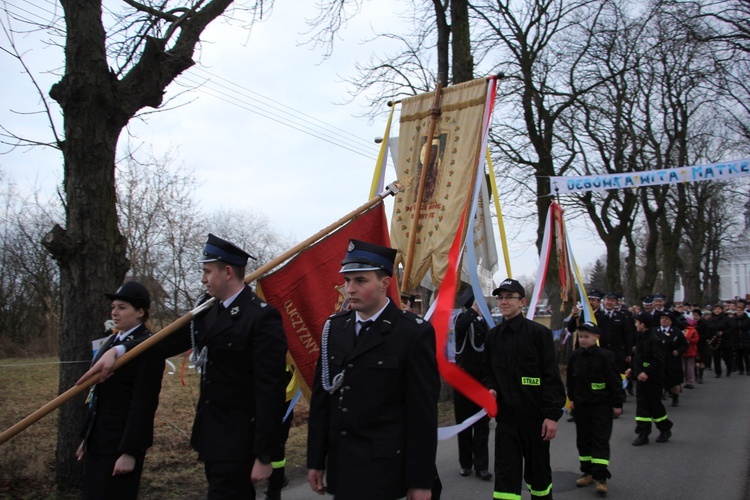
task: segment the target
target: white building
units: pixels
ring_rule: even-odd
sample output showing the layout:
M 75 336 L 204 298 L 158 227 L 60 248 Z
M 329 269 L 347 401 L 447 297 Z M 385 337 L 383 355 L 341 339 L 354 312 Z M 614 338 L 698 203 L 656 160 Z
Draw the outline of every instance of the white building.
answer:
M 737 235 L 731 246 L 726 252 L 726 260 L 722 262 L 719 268 L 720 281 L 721 285 L 721 299 L 725 300 L 734 298 L 738 296 L 743 297 L 747 294 L 750 294 L 750 199 L 745 205 L 744 215 L 745 221 L 744 229 L 741 234 Z

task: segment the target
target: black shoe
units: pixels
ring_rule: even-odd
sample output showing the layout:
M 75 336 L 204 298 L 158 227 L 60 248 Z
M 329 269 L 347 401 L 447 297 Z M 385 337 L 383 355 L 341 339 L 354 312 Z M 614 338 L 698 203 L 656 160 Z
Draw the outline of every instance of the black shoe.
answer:
M 638 435 L 638 436 L 632 443 L 633 446 L 640 446 L 645 445 L 649 443 L 649 439 L 647 435 L 641 434 Z
M 472 470 L 467 468 L 464 468 L 460 469 L 460 475 L 464 477 L 470 476 L 472 472 Z
M 689 389 L 694 389 L 694 385 L 690 384 L 686 384 L 684 387 L 684 388 Z
M 671 431 L 666 431 L 660 433 L 660 434 L 655 441 L 658 443 L 665 443 L 669 440 L 672 435 Z
M 476 472 L 476 476 L 485 481 L 490 481 L 493 477 L 491 473 L 490 473 L 486 470 L 479 470 L 477 471 Z
M 676 407 L 679 406 L 678 401 L 679 400 L 677 396 L 673 396 L 671 405 L 672 407 Z
M 715 378 L 719 378 L 721 377 L 721 373 L 717 373 L 716 375 L 715 373 Z

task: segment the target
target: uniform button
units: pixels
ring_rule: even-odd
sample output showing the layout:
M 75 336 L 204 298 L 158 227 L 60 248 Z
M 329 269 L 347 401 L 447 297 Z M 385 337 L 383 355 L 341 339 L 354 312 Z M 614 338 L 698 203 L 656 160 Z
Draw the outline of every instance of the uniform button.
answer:
M 346 386 L 345 385 L 344 390 L 348 390 L 347 391 L 351 389 L 351 388 L 350 386 Z
M 381 360 L 382 361 L 378 361 L 378 365 L 383 365 L 383 361 Z
M 232 345 L 232 344 L 230 341 L 227 345 L 229 346 L 227 347 L 231 347 Z
M 355 366 L 351 363 L 347 365 L 347 368 L 351 368 L 350 369 L 354 367 Z
M 210 400 L 206 400 L 205 403 L 206 405 L 210 404 Z
M 348 408 L 343 408 L 340 410 L 344 413 L 347 413 L 348 412 Z
M 209 385 L 211 382 L 210 380 L 205 380 L 205 385 Z
M 340 435 L 342 436 L 346 436 L 347 435 L 347 431 L 341 431 Z

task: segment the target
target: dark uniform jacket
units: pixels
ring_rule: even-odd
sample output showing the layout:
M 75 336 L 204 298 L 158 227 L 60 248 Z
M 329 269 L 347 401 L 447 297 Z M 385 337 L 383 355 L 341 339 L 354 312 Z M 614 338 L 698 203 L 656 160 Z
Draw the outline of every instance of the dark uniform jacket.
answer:
M 675 367 L 682 370 L 682 355 L 687 351 L 688 343 L 681 329 L 671 326 L 666 331 L 660 326 L 656 328 L 657 335 L 663 345 L 665 356 L 665 369 L 669 369 Z M 678 355 L 674 356 L 674 351 L 677 351 Z
M 218 300 L 207 312 L 193 321 L 197 353 L 207 346 L 207 361 L 201 373 L 201 389 L 192 432 L 191 445 L 198 451 L 200 461 L 241 461 L 263 455 L 269 457 L 280 449 L 282 437 L 281 429 L 285 406 L 286 360 L 287 344 L 280 315 L 275 308 L 262 300 L 246 286 L 225 311 L 219 312 Z M 190 324 L 165 339 L 152 349 L 163 358 L 182 353 L 191 347 Z
M 374 324 L 356 340 L 355 329 L 356 316 L 352 310 L 330 317 L 327 351 L 329 382 L 343 372 L 343 385 L 331 395 L 322 386 L 322 361 L 318 361 L 312 393 L 308 430 L 307 465 L 309 469 L 326 470 L 327 490 L 339 499 L 362 499 L 385 500 L 404 497 L 409 488 L 432 488 L 436 473 L 435 462 L 437 443 L 437 402 L 440 382 L 435 353 L 435 332 L 429 323 L 389 302 Z
M 153 423 L 159 396 L 164 368 L 163 359 L 136 359 L 116 371 L 109 379 L 96 385 L 93 390 L 81 438 L 85 440 L 87 453 L 102 455 L 120 455 L 124 453 L 134 456 L 142 454 L 153 444 Z M 147 338 L 152 334 L 142 325 L 126 337 L 127 341 Z M 115 342 L 116 335 L 111 335 L 98 350 L 95 361 L 99 359 L 103 353 L 122 342 Z
M 741 311 L 732 316 L 728 320 L 728 324 L 733 337 L 735 347 L 741 349 L 746 349 L 750 348 L 750 317 L 743 311 Z
M 562 415 L 565 402 L 565 390 L 561 379 L 551 331 L 542 325 L 526 319 L 520 314 L 510 319 L 504 321 L 490 330 L 487 337 L 483 360 L 485 375 L 484 386 L 497 391 L 498 417 L 518 419 L 532 418 L 537 419 L 541 418 L 557 421 Z
M 468 309 L 458 315 L 454 328 L 456 336 L 456 356 L 455 354 L 456 364 L 462 368 L 476 379 L 481 381 L 483 377 L 482 365 L 482 361 L 484 346 L 488 329 L 487 324 L 479 314 L 473 309 Z
M 576 406 L 590 404 L 605 404 L 614 408 L 621 408 L 623 403 L 622 380 L 615 362 L 614 353 L 597 346 L 586 349 L 580 348 L 573 352 L 568 363 L 566 380 L 569 399 L 574 402 Z
M 597 323 L 602 332 L 599 341 L 599 345 L 605 349 L 611 351 L 615 354 L 617 361 L 622 361 L 631 354 L 634 341 L 634 325 L 633 320 L 628 318 L 625 314 L 618 310 L 613 310 L 611 318 L 604 309 L 596 314 Z
M 665 359 L 664 346 L 652 328 L 645 331 L 637 333 L 636 348 L 634 355 L 633 362 L 634 380 L 640 373 L 645 372 L 648 377 L 648 382 L 656 382 L 661 383 L 664 378 L 664 371 Z

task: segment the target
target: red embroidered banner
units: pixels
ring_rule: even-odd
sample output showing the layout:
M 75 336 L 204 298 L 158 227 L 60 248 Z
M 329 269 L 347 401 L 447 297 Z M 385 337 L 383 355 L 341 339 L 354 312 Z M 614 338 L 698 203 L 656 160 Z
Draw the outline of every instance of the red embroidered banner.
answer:
M 282 316 L 290 353 L 302 379 L 303 391 L 308 399 L 313 381 L 315 368 L 319 355 L 319 345 L 323 326 L 328 316 L 346 308 L 343 275 L 339 273 L 341 261 L 345 256 L 350 238 L 390 247 L 390 242 L 383 204 L 381 203 L 359 216 L 315 244 L 302 251 L 280 269 L 258 281 L 260 291 L 266 301 L 278 309 Z M 397 279 L 391 279 L 390 298 L 400 306 Z

